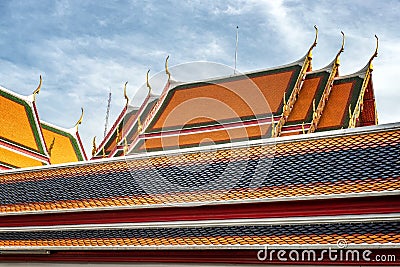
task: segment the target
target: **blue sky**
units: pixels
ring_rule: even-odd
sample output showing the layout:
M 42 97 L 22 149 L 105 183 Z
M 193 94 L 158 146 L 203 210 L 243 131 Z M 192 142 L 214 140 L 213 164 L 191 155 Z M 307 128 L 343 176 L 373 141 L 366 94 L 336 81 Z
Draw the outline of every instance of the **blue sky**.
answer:
M 332 60 L 340 47 L 342 30 L 346 35 L 345 51 L 341 57 L 341 75 L 354 73 L 365 66 L 375 47 L 374 33 L 380 37 L 379 55 L 374 61 L 373 77 L 380 123 L 400 122 L 400 86 L 397 80 L 400 69 L 400 1 L 294 1 L 77 1 L 55 1 L 39 0 L 0 1 L 0 85 L 23 95 L 29 95 L 37 86 L 39 75 L 43 75 L 43 88 L 36 100 L 41 119 L 66 128 L 71 128 L 79 117 L 81 105 L 85 108 L 85 119 L 79 130 L 89 155 L 91 140 L 95 134 L 99 140 L 103 136 L 108 90 L 113 92 L 110 121 L 114 121 L 124 105 L 123 88 L 124 81 L 129 81 L 128 90 L 130 96 L 134 96 L 136 91 L 145 81 L 146 72 L 150 67 L 152 75 L 163 70 L 165 57 L 170 54 L 170 65 L 196 61 L 209 61 L 233 66 L 234 60 L 236 26 L 239 25 L 238 70 L 244 72 L 278 66 L 296 61 L 305 54 L 314 37 L 313 24 L 318 25 L 319 33 L 318 45 L 314 50 L 313 69 L 322 68 Z

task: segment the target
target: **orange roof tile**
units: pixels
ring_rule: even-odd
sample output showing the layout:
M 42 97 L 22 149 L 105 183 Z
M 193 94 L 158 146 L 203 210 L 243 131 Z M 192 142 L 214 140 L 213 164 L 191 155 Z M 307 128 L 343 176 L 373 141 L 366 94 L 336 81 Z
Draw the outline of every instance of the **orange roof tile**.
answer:
M 155 115 L 146 132 L 154 132 L 213 124 L 216 121 L 220 123 L 238 121 L 259 116 L 270 116 L 271 112 L 278 115 L 282 112 L 283 98 L 284 92 L 289 95 L 293 88 L 301 68 L 301 64 L 297 63 L 290 66 L 283 67 L 268 71 L 250 74 L 247 76 L 237 76 L 220 80 L 213 81 L 180 85 L 170 90 L 159 110 Z
M 363 79 L 357 76 L 352 77 L 335 79 L 329 98 L 323 111 L 319 122 L 317 127 L 317 131 L 337 129 L 343 128 L 348 128 L 349 112 L 349 108 L 354 109 L 360 93 Z
M 3 91 L 0 89 L 0 138 L 4 139 L 13 143 L 32 150 L 43 153 L 43 149 L 39 135 L 38 129 L 36 125 L 32 107 L 25 101 Z
M 35 159 L 24 154 L 1 147 L 0 148 L 0 164 L 3 164 L 12 168 L 20 168 L 37 166 L 41 166 L 45 164 L 45 163 L 37 159 Z
M 150 151 L 168 149 L 190 147 L 194 146 L 215 144 L 228 142 L 249 140 L 261 138 L 267 135 L 271 127 L 270 123 L 261 125 L 245 126 L 242 127 L 228 128 L 217 130 L 204 130 L 197 132 L 187 134 L 171 135 L 162 135 L 161 137 L 151 138 L 145 138 L 143 143 L 139 149 L 140 150 Z

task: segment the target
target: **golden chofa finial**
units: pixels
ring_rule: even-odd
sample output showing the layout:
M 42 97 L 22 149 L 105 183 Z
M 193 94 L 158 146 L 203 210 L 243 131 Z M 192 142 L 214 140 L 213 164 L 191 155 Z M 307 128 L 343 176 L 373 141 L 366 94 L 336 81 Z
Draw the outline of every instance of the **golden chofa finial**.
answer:
M 127 80 L 124 85 L 124 97 L 126 100 L 126 108 L 128 106 L 129 102 L 129 97 L 127 95 L 127 90 L 126 89 L 128 82 Z
M 378 54 L 379 40 L 377 36 L 378 35 L 375 35 L 376 41 L 376 47 L 374 53 L 371 57 L 369 61 L 368 67 L 369 65 L 369 70 L 372 71 L 373 69 L 373 67 L 372 62 L 375 57 L 377 57 Z
M 76 132 L 78 132 L 78 127 L 82 122 L 84 114 L 84 110 L 85 109 L 81 108 L 81 115 L 79 119 L 74 126 L 76 128 Z
M 343 31 L 341 31 L 342 37 L 342 44 L 340 49 L 336 56 L 335 60 L 335 64 L 338 65 L 340 65 L 340 61 L 339 58 L 340 54 L 344 51 L 345 39 L 345 33 L 344 35 Z
M 51 153 L 55 143 L 55 137 L 53 137 L 52 143 L 50 145 L 48 151 L 49 156 L 51 157 Z
M 124 139 L 124 146 L 123 151 L 124 155 L 126 155 L 128 151 L 128 145 L 126 137 Z
M 149 94 L 151 94 L 151 91 L 152 89 L 149 82 L 149 76 L 150 68 L 147 72 L 146 77 L 146 84 L 149 90 Z
M 171 76 L 170 72 L 169 71 L 168 66 L 169 54 L 166 58 L 165 63 L 165 72 L 168 76 L 168 82 L 170 80 Z
M 143 129 L 143 126 L 141 122 L 140 116 L 139 115 L 138 119 L 137 123 L 138 121 L 138 126 L 137 131 L 139 135 L 142 131 Z
M 310 60 L 312 57 L 312 52 L 313 48 L 317 45 L 318 37 L 318 29 L 316 25 L 314 25 L 315 31 L 315 38 L 313 43 L 309 49 L 308 54 L 307 52 L 307 56 Z
M 36 95 L 39 94 L 42 84 L 42 77 L 40 74 L 40 79 L 38 87 L 34 90 L 33 95 L 33 101 L 37 100 L 36 99 Z
M 94 136 L 92 143 L 92 156 L 94 156 L 95 155 L 97 150 L 96 143 L 96 136 Z

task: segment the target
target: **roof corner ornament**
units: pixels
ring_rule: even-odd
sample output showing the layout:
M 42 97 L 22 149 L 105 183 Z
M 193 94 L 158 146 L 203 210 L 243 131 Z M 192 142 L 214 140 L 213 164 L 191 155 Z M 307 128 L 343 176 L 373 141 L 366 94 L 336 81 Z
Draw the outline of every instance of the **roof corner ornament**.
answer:
M 271 137 L 275 137 L 275 131 L 274 118 L 273 114 L 271 114 Z
M 116 130 L 116 142 L 117 146 L 118 144 L 121 139 L 121 133 L 119 129 L 119 127 L 117 127 Z
M 138 118 L 138 126 L 137 131 L 139 135 L 142 131 L 143 129 L 143 126 L 141 122 L 140 115 Z
M 103 145 L 102 150 L 102 157 L 105 158 L 106 156 L 105 149 Z
M 171 72 L 170 74 L 168 66 L 169 54 L 166 58 L 165 63 L 165 72 L 168 76 L 168 81 L 169 81 L 171 77 Z
M 345 41 L 345 35 L 343 31 L 341 31 L 342 37 L 342 44 L 340 49 L 336 56 L 335 60 L 335 64 L 338 65 L 340 65 L 340 61 L 339 58 L 340 54 L 344 51 Z
M 51 153 L 53 148 L 54 148 L 55 141 L 55 137 L 53 137 L 52 143 L 50 145 L 48 151 L 49 156 L 51 157 Z
M 81 115 L 79 119 L 74 126 L 74 127 L 76 130 L 77 133 L 78 131 L 78 127 L 82 122 L 84 114 L 84 110 L 82 106 L 81 109 Z
M 317 116 L 317 112 L 315 98 L 314 98 L 312 103 L 313 105 L 313 118 L 314 120 Z
M 308 53 L 307 54 L 308 59 L 312 59 L 312 52 L 313 48 L 317 45 L 318 37 L 318 29 L 316 25 L 314 25 L 315 31 L 315 38 L 313 43 L 309 49 Z
M 123 151 L 124 155 L 126 155 L 128 151 L 128 145 L 126 137 L 124 139 L 124 146 Z
M 94 136 L 92 143 L 92 156 L 94 156 L 95 155 L 97 150 L 96 143 L 96 136 Z
M 378 54 L 379 40 L 376 34 L 375 33 L 376 43 L 376 47 L 374 53 L 371 57 L 368 64 L 370 72 L 371 70 L 372 72 L 373 68 L 372 62 L 375 57 L 377 57 Z
M 129 103 L 129 97 L 127 96 L 127 92 L 126 87 L 128 83 L 128 81 L 126 81 L 124 85 L 124 97 L 126 100 L 126 105 L 125 106 L 127 107 Z
M 152 89 L 149 82 L 149 76 L 150 68 L 147 72 L 146 77 L 146 84 L 149 90 L 149 94 L 151 94 Z
M 286 117 L 288 109 L 288 104 L 286 100 L 286 92 L 284 92 L 283 101 L 283 113 Z
M 34 103 L 36 99 L 36 95 L 39 94 L 40 90 L 41 90 L 42 82 L 42 77 L 40 74 L 40 79 L 38 87 L 34 90 L 33 95 L 33 101 Z

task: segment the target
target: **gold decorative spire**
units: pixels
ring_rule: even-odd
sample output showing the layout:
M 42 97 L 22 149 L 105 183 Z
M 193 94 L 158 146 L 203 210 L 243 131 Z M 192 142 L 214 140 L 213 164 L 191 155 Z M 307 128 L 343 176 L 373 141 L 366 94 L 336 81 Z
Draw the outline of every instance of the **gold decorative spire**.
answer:
M 341 31 L 342 37 L 342 43 L 340 48 L 336 56 L 332 62 L 327 66 L 324 69 L 330 68 L 330 74 L 327 82 L 324 89 L 321 99 L 317 105 L 316 107 L 315 98 L 313 101 L 313 115 L 310 127 L 308 130 L 308 134 L 309 133 L 315 132 L 316 129 L 321 117 L 322 113 L 320 112 L 324 110 L 326 104 L 326 100 L 327 100 L 330 94 L 335 77 L 337 77 L 339 72 L 338 73 L 340 62 L 339 57 L 344 50 L 345 40 L 345 36 L 343 32 L 344 31 Z
M 352 116 L 351 109 L 351 103 L 349 106 L 349 111 L 348 109 L 349 113 L 349 117 L 351 121 Z
M 303 121 L 301 126 L 302 128 L 302 133 L 305 134 L 304 122 Z
M 141 122 L 140 115 L 138 118 L 138 129 L 137 130 L 140 135 L 141 130 L 142 132 L 143 127 Z
M 126 137 L 124 139 L 124 146 L 123 151 L 124 155 L 126 155 L 128 150 L 128 145 Z
M 146 84 L 149 90 L 149 94 L 151 94 L 152 89 L 149 82 L 149 76 L 150 68 L 147 72 L 146 77 Z
M 274 117 L 272 113 L 271 115 L 271 137 L 274 137 L 275 135 L 275 130 L 274 121 Z
M 378 54 L 379 40 L 377 36 L 378 35 L 375 35 L 376 41 L 376 47 L 374 53 L 371 57 L 368 63 L 369 69 L 371 72 L 373 69 L 373 67 L 372 62 L 375 57 L 377 57 Z
M 336 65 L 340 65 L 340 61 L 339 58 L 340 54 L 344 51 L 345 39 L 345 33 L 344 35 L 343 31 L 341 31 L 342 37 L 342 44 L 340 49 L 335 58 L 335 63 Z
M 95 155 L 97 150 L 96 143 L 96 136 L 94 136 L 92 143 L 92 156 L 94 156 Z
M 126 88 L 128 81 L 126 81 L 124 85 L 124 97 L 126 100 L 126 108 L 128 106 L 129 102 L 129 97 L 127 96 L 127 92 Z
M 121 140 L 122 133 L 121 132 L 119 129 L 119 127 L 117 127 L 116 130 L 116 142 L 117 146 L 118 144 Z
M 51 152 L 54 146 L 55 141 L 55 137 L 53 137 L 52 143 L 50 145 L 48 151 L 49 156 L 51 157 Z
M 312 52 L 313 48 L 317 45 L 318 37 L 318 29 L 316 25 L 314 25 L 315 31 L 315 38 L 313 43 L 309 49 L 308 54 L 307 52 L 307 56 L 310 60 L 312 57 Z
M 165 61 L 165 71 L 168 76 L 168 82 L 170 80 L 171 76 L 171 75 L 168 68 L 168 63 L 169 55 L 168 55 Z
M 42 77 L 40 74 L 40 79 L 38 87 L 34 90 L 33 95 L 33 101 L 37 100 L 36 99 L 36 95 L 39 94 L 40 90 L 41 90 L 42 82 Z
M 106 157 L 104 145 L 102 148 L 102 157 L 105 158 Z
M 313 100 L 313 104 L 312 102 L 313 106 L 313 110 L 314 116 L 316 111 L 315 97 Z
M 81 115 L 79 119 L 74 126 L 75 129 L 76 127 L 76 132 L 78 132 L 78 127 L 82 122 L 84 114 L 84 110 L 81 106 Z

